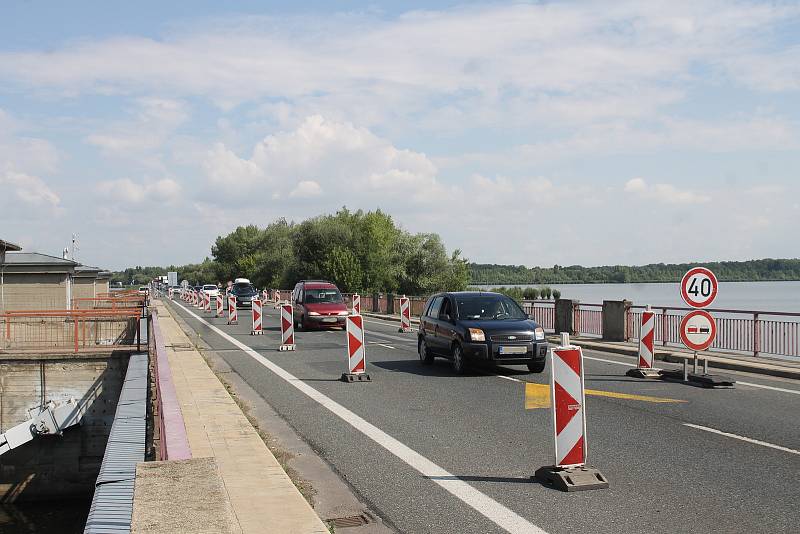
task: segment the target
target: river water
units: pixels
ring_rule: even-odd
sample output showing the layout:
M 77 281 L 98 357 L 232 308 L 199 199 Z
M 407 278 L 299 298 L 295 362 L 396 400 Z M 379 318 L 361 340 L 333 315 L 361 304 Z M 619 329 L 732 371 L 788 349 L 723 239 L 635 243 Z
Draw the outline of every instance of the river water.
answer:
M 6 504 L 0 504 L 0 533 L 5 534 L 79 534 L 83 532 L 85 524 L 91 504 L 91 500 L 65 500 L 49 501 L 16 505 Z
M 785 282 L 720 282 L 716 299 L 710 308 L 743 310 L 792 312 L 800 314 L 800 281 L 789 281 Z M 636 305 L 667 306 L 686 306 L 680 296 L 679 283 L 639 283 L 635 284 L 547 284 L 553 289 L 561 290 L 561 298 L 576 299 L 584 303 L 592 303 L 601 304 L 603 300 L 630 300 Z M 476 287 L 489 288 L 500 287 L 494 284 Z M 520 285 L 520 287 L 540 287 L 540 285 Z

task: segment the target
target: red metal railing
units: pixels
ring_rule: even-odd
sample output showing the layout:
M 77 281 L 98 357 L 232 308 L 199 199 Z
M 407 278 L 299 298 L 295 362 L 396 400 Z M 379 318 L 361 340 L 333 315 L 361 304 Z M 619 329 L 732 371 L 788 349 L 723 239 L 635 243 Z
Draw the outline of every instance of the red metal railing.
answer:
M 192 455 L 170 367 L 165 345 L 165 341 L 159 325 L 157 310 L 153 310 L 150 320 L 150 333 L 148 337 L 149 351 L 153 367 L 155 386 L 155 411 L 154 415 L 158 421 L 158 460 L 179 460 L 190 459 Z
M 717 336 L 710 349 L 749 353 L 758 356 L 763 353 L 799 357 L 800 353 L 800 313 L 754 311 L 746 310 L 706 309 L 715 316 L 717 327 Z M 656 314 L 655 341 L 663 346 L 670 345 L 681 345 L 679 328 L 682 317 L 693 309 L 678 307 L 660 307 L 651 309 Z M 629 340 L 638 340 L 641 322 L 641 314 L 642 306 L 632 306 L 627 315 L 626 333 Z
M 146 297 L 142 295 L 129 295 L 118 297 L 81 297 L 72 299 L 72 309 L 80 310 L 103 309 L 143 308 L 146 304 Z
M 139 348 L 139 318 L 141 314 L 139 309 L 118 309 L 114 310 L 22 310 L 8 311 L 0 315 L 0 350 L 22 352 L 35 351 L 70 350 L 74 352 L 126 348 Z

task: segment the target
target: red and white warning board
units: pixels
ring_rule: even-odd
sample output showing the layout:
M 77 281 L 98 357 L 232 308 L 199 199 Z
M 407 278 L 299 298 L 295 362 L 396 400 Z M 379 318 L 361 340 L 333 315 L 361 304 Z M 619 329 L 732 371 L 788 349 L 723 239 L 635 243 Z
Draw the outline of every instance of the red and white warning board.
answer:
M 236 295 L 229 295 L 228 300 L 228 324 L 238 324 L 238 318 L 236 302 Z
M 680 324 L 680 336 L 684 345 L 693 350 L 698 351 L 706 350 L 713 342 L 716 336 L 716 323 L 713 317 L 709 313 L 704 310 L 695 310 L 684 316 Z
M 355 315 L 360 315 L 361 308 L 360 301 L 360 295 L 356 293 L 352 295 L 352 313 Z
M 208 293 L 204 292 L 204 311 L 210 312 L 211 310 L 211 295 Z
M 639 338 L 639 358 L 638 367 L 641 369 L 649 369 L 653 368 L 654 352 L 655 318 L 655 312 L 646 309 L 642 314 L 641 328 Z
M 586 420 L 584 389 L 583 359 L 581 348 L 574 346 L 551 348 L 551 383 L 552 409 L 554 425 L 555 459 L 555 466 L 563 468 L 585 465 L 587 457 Z
M 347 346 L 349 367 L 349 373 L 353 375 L 365 373 L 365 354 L 364 339 L 363 318 L 359 315 L 351 315 L 346 318 Z
M 400 314 L 401 324 L 399 332 L 406 333 L 411 332 L 410 300 L 405 296 L 400 298 Z
M 715 300 L 718 290 L 718 282 L 716 277 L 712 271 L 703 267 L 694 267 L 688 271 L 683 277 L 681 281 L 681 297 L 688 305 L 694 308 L 704 308 L 709 306 Z
M 263 335 L 262 324 L 262 302 L 258 299 L 252 299 L 252 324 L 251 335 Z
M 286 304 L 281 306 L 281 344 L 278 350 L 287 351 L 295 350 L 294 329 L 293 308 L 291 304 Z
M 224 298 L 222 294 L 221 294 L 217 296 L 216 301 L 216 317 L 221 319 L 224 315 Z

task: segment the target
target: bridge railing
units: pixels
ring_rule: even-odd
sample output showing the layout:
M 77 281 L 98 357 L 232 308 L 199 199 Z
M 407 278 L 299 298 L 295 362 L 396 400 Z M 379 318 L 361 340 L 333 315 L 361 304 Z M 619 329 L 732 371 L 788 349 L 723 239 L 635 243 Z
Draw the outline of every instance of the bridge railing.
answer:
M 158 433 L 154 436 L 158 460 L 179 460 L 188 459 L 192 457 L 187 435 L 181 411 L 166 350 L 165 339 L 160 327 L 157 310 L 153 310 L 149 319 L 150 334 L 148 338 L 148 346 L 153 373 L 153 380 L 155 384 L 155 398 L 153 415 L 157 422 Z
M 140 349 L 141 335 L 139 318 L 141 313 L 139 309 L 110 309 L 106 310 L 10 310 L 0 314 L 0 350 L 19 352 L 43 352 L 52 351 L 89 352 L 101 350 Z
M 750 353 L 757 357 L 761 354 L 769 354 L 800 357 L 800 313 L 720 309 L 706 309 L 715 317 L 717 328 L 717 335 L 710 349 L 746 353 Z M 682 344 L 680 338 L 680 320 L 693 308 L 675 307 L 652 307 L 655 314 L 655 342 L 664 346 Z M 643 306 L 631 306 L 628 312 L 626 329 L 629 340 L 638 340 Z

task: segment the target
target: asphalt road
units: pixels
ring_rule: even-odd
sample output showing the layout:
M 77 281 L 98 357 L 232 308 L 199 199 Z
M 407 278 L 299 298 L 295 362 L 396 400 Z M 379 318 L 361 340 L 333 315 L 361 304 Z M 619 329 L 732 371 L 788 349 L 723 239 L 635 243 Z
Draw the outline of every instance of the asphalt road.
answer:
M 337 380 L 346 368 L 345 334 L 341 331 L 297 332 L 295 352 L 278 352 L 277 311 L 265 306 L 265 336 L 250 336 L 249 311 L 240 310 L 240 325 L 229 325 L 176 299 L 170 306 L 327 461 L 398 531 L 412 533 L 553 532 L 667 532 L 798 532 L 800 511 L 793 501 L 800 492 L 800 383 L 780 379 L 727 372 L 752 385 L 729 390 L 709 390 L 677 383 L 633 379 L 623 375 L 634 360 L 615 354 L 585 351 L 586 389 L 650 396 L 682 402 L 657 403 L 611 396 L 587 396 L 589 462 L 610 480 L 610 489 L 566 494 L 529 480 L 538 467 L 554 463 L 550 409 L 525 409 L 525 382 L 548 383 L 549 369 L 539 376 L 520 366 L 470 370 L 465 376 L 454 376 L 445 359 L 424 367 L 417 358 L 415 334 L 397 334 L 397 323 L 366 318 L 367 368 L 373 382 L 348 384 Z

